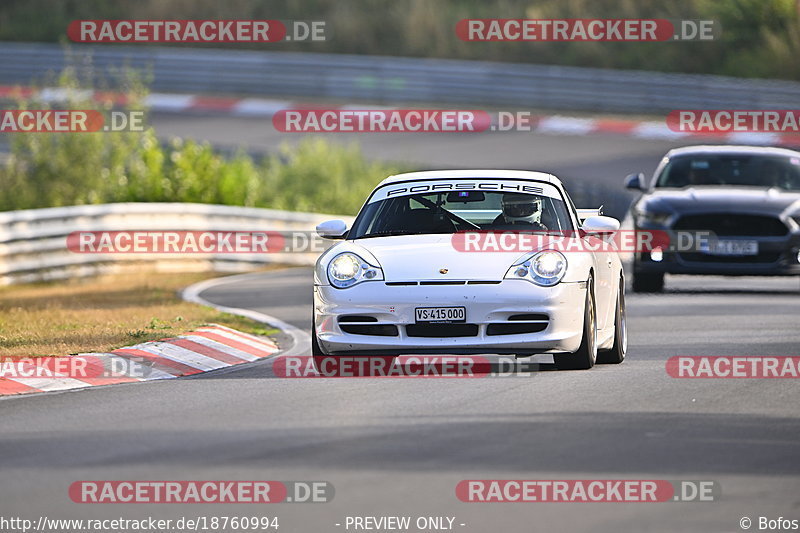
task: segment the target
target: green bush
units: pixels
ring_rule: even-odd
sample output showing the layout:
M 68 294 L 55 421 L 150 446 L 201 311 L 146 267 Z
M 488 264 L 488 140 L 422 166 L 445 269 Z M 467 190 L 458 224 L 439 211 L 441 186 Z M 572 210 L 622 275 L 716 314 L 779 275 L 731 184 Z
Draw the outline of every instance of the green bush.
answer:
M 258 162 L 241 152 L 227 158 L 206 143 L 177 139 L 162 145 L 151 127 L 142 132 L 52 133 L 11 133 L 11 155 L 5 167 L 0 169 L 0 210 L 7 210 L 115 202 L 195 202 L 347 214 L 355 214 L 369 191 L 385 176 L 401 171 L 399 167 L 366 160 L 357 145 L 339 146 L 317 138 L 306 139 L 295 146 L 282 146 L 277 153 Z M 71 90 L 73 94 L 63 109 L 109 109 L 82 97 L 75 76 L 69 72 L 59 80 L 60 86 Z M 130 109 L 136 108 L 146 91 L 136 83 L 128 85 L 132 92 Z M 38 109 L 46 108 L 41 102 L 19 102 L 19 108 Z

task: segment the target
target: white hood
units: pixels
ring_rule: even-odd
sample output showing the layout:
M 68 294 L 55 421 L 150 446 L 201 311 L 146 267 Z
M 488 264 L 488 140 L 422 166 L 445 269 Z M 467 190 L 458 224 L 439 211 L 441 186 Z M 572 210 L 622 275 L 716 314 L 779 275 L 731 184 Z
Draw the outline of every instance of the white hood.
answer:
M 519 252 L 464 252 L 456 250 L 452 242 L 453 234 L 435 234 L 433 235 L 417 235 L 382 237 L 359 239 L 353 242 L 372 253 L 382 267 L 386 281 L 451 280 L 502 280 L 509 268 L 523 253 Z M 440 269 L 448 269 L 446 274 L 440 273 Z

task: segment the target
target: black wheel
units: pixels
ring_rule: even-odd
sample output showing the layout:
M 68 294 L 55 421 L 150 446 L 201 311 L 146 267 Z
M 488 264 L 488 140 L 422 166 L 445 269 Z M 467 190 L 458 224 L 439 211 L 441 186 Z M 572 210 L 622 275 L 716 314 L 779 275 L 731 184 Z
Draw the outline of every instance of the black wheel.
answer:
M 627 349 L 627 331 L 625 301 L 625 288 L 623 280 L 620 280 L 620 285 L 616 305 L 615 322 L 614 343 L 611 349 L 600 351 L 597 358 L 597 363 L 602 364 L 618 364 L 623 362 L 625 358 Z
M 634 272 L 632 287 L 634 292 L 652 292 L 650 293 L 663 291 L 664 285 L 664 273 L 656 272 Z
M 593 291 L 593 279 L 590 277 L 587 283 L 587 291 L 585 303 L 583 335 L 581 343 L 576 353 L 558 354 L 553 355 L 556 368 L 560 370 L 580 370 L 589 369 L 593 367 L 597 359 L 597 346 L 596 313 L 595 301 Z

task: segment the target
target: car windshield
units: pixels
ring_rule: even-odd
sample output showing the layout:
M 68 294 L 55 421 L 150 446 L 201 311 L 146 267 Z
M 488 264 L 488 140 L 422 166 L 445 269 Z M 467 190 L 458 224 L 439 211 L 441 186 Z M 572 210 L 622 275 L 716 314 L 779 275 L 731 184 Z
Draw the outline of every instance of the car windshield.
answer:
M 681 188 L 695 186 L 743 186 L 769 188 L 776 188 L 795 191 L 800 190 L 800 158 L 770 155 L 729 154 L 731 155 L 705 155 L 678 156 L 667 163 L 656 182 L 656 187 L 673 188 Z
M 547 195 L 469 190 L 422 194 L 412 194 L 373 201 L 365 206 L 357 218 L 349 234 L 349 238 L 353 239 L 386 236 L 420 234 L 446 234 L 469 230 L 499 230 L 553 232 L 572 230 L 572 223 L 565 205 L 562 200 Z

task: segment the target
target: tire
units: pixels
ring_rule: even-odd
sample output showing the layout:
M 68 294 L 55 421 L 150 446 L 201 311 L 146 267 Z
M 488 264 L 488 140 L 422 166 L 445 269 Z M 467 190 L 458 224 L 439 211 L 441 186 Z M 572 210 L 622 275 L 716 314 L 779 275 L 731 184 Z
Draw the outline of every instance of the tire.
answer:
M 584 317 L 583 334 L 580 346 L 575 353 L 559 354 L 554 354 L 554 359 L 555 365 L 558 370 L 585 370 L 593 367 L 597 359 L 596 309 L 593 288 L 593 281 L 591 276 L 587 282 L 587 291 L 584 309 Z
M 312 356 L 316 357 L 317 356 L 323 356 L 327 355 L 322 349 L 319 343 L 316 332 L 315 325 L 312 324 L 311 343 L 311 348 Z
M 324 352 L 319 344 L 315 328 L 315 324 L 312 323 L 311 346 L 312 357 L 316 371 L 321 373 L 322 364 L 323 360 L 329 356 Z
M 614 339 L 614 343 L 611 349 L 602 351 L 598 353 L 597 364 L 618 364 L 623 362 L 626 356 L 628 339 L 627 334 L 625 299 L 625 289 L 624 282 L 621 278 L 616 305 Z
M 664 273 L 656 272 L 634 272 L 632 288 L 634 292 L 647 293 L 655 293 L 662 292 L 664 287 Z

